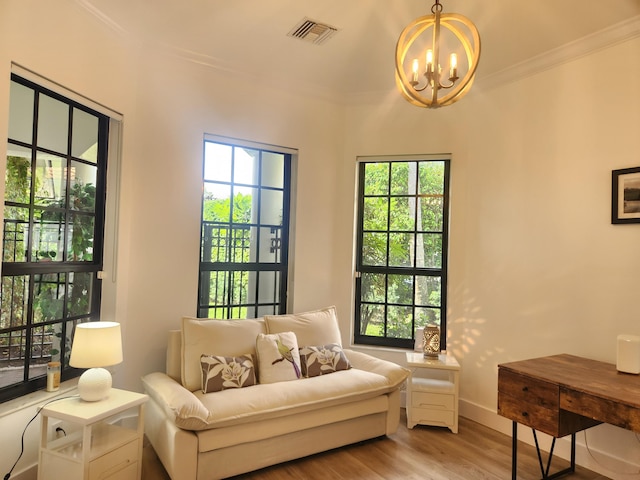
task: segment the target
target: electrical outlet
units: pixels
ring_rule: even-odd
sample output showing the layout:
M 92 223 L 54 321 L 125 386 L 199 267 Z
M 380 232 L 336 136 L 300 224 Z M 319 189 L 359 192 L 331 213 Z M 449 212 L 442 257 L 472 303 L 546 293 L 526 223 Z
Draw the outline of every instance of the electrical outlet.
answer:
M 49 441 L 55 440 L 56 439 L 60 437 L 59 432 L 56 431 L 56 429 L 61 428 L 63 428 L 63 423 L 61 420 L 53 421 L 50 417 L 48 424 L 48 429 L 47 436 Z

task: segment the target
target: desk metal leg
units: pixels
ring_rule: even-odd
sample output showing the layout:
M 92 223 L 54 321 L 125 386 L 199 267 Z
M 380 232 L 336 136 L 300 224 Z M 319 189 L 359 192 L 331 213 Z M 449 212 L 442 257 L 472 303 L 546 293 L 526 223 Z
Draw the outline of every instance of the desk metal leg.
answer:
M 512 480 L 517 480 L 517 439 L 518 425 L 516 421 L 513 421 L 512 430 Z
M 536 430 L 532 429 L 541 472 L 542 476 L 542 480 L 549 480 L 557 478 L 569 473 L 575 472 L 575 457 L 576 433 L 571 433 L 571 449 L 570 466 L 564 469 L 549 475 L 555 444 L 556 438 L 553 438 L 546 466 L 544 466 L 541 453 L 538 442 Z M 518 424 L 515 420 L 512 423 L 512 480 L 517 480 L 517 446 Z

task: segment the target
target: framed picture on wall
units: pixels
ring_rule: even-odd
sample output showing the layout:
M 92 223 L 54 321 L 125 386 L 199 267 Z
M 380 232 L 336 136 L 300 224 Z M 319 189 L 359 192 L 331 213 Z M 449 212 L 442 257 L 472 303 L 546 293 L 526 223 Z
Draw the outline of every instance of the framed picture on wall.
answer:
M 640 167 L 613 170 L 612 175 L 612 224 L 640 223 Z

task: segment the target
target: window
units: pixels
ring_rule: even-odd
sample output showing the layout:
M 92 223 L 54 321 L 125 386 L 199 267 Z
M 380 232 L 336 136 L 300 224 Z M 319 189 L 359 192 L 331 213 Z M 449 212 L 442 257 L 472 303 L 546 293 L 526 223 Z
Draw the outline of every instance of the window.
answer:
M 292 150 L 216 138 L 205 138 L 204 149 L 203 192 L 199 281 L 198 316 L 223 319 L 238 318 L 256 318 L 268 314 L 286 313 L 289 240 L 290 197 Z
M 105 182 L 109 118 L 72 100 L 16 75 L 11 75 L 9 129 L 5 185 L 1 283 L 0 288 L 0 402 L 44 387 L 46 383 L 46 363 L 60 360 L 63 380 L 79 375 L 80 371 L 70 368 L 68 364 L 74 326 L 80 322 L 100 320 L 101 282 L 97 274 L 102 268 L 105 197 Z
M 368 159 L 359 163 L 356 296 L 355 313 L 355 343 L 405 348 L 413 348 L 416 328 L 430 324 L 440 325 L 442 349 L 446 348 L 446 276 L 447 268 L 449 159 L 411 158 L 401 157 L 397 159 Z

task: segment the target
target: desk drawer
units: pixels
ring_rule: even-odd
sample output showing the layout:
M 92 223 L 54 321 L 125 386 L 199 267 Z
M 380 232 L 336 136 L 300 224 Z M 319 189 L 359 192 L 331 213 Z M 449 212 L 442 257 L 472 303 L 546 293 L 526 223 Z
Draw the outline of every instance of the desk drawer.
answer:
M 559 436 L 559 386 L 523 375 L 500 369 L 498 379 L 498 413 L 505 417 L 551 435 Z

